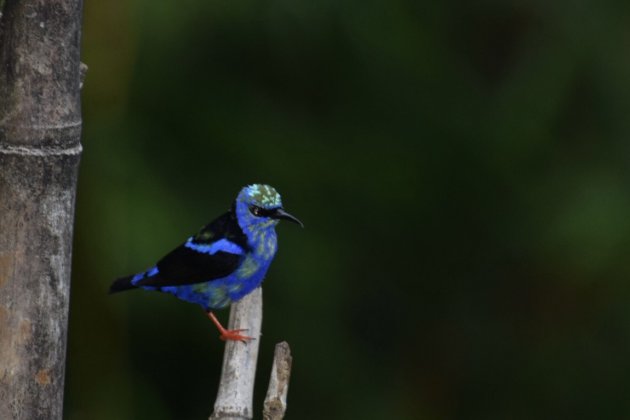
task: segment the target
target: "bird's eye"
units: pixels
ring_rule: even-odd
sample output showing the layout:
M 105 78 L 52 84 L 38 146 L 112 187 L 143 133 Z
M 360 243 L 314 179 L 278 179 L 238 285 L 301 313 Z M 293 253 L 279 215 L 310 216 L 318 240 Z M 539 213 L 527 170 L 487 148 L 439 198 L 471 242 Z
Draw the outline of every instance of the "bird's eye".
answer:
M 250 212 L 255 216 L 261 216 L 262 212 L 262 210 L 260 207 L 256 206 L 251 206 L 250 208 Z

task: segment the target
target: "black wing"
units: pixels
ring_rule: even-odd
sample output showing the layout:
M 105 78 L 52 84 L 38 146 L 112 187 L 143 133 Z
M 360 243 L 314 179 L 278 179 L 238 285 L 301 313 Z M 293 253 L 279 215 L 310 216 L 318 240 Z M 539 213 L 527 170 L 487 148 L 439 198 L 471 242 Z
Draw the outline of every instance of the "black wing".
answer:
M 174 286 L 198 283 L 224 277 L 232 273 L 238 266 L 244 256 L 233 253 L 221 251 L 211 254 L 194 250 L 182 244 L 164 257 L 157 264 L 158 274 L 138 281 L 135 286 Z M 239 225 L 233 211 L 229 211 L 202 228 L 192 241 L 196 245 L 209 245 L 218 241 L 225 239 L 241 247 L 245 253 L 251 250 L 246 237 Z

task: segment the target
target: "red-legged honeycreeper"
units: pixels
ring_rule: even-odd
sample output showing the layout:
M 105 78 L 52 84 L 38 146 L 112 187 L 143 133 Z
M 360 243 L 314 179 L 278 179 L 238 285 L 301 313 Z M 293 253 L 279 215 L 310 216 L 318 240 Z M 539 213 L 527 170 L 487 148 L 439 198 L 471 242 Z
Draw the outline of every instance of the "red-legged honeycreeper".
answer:
M 277 248 L 277 239 L 275 228 L 281 218 L 304 226 L 298 219 L 283 210 L 280 196 L 272 186 L 261 184 L 254 184 L 245 187 L 240 191 L 230 210 L 202 228 L 197 234 L 189 238 L 146 271 L 117 279 L 110 287 L 110 293 L 139 288 L 169 293 L 185 301 L 201 305 L 220 332 L 221 339 L 245 341 L 252 338 L 240 334 L 240 330 L 227 330 L 219 322 L 211 310 L 223 308 L 247 295 L 260 285 L 275 255 Z

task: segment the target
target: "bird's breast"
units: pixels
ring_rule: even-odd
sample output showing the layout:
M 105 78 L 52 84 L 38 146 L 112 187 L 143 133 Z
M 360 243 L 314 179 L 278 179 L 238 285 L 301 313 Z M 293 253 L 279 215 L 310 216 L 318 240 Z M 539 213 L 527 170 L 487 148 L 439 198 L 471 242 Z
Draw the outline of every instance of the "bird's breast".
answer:
M 274 257 L 277 250 L 277 237 L 273 229 L 265 229 L 257 232 L 252 235 L 251 246 L 252 252 L 256 258 L 270 261 Z
M 277 249 L 277 239 L 274 231 L 264 230 L 256 233 L 250 236 L 250 250 L 245 255 L 243 260 L 230 283 L 230 288 L 229 292 L 231 300 L 237 300 L 244 296 L 260 285 L 265 276 Z
M 243 279 L 247 279 L 260 276 L 263 277 L 275 255 L 277 248 L 277 239 L 274 231 L 268 230 L 262 230 L 252 235 L 250 243 L 251 250 L 246 255 L 237 271 L 237 277 Z

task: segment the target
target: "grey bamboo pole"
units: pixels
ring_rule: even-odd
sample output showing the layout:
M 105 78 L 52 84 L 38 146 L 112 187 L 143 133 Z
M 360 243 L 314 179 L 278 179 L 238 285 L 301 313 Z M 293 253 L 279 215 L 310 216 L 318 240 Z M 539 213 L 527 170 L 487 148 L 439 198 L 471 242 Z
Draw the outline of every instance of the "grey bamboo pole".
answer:
M 262 321 L 262 289 L 259 287 L 246 297 L 232 305 L 229 320 L 228 329 L 246 329 L 245 334 L 255 339 L 245 343 L 231 340 L 226 343 L 222 370 L 217 396 L 214 406 L 214 411 L 208 420 L 248 420 L 253 418 L 253 395 Z M 271 375 L 263 409 L 263 420 L 281 420 L 285 413 L 292 358 L 288 343 L 282 342 L 276 345 Z
M 262 289 L 259 287 L 251 293 L 232 305 L 229 320 L 228 329 L 248 329 L 243 333 L 254 338 L 246 343 L 238 341 L 226 341 L 222 372 L 213 414 L 210 416 L 210 420 L 248 420 L 253 418 L 253 394 L 262 320 Z
M 62 414 L 73 223 L 77 172 L 81 152 L 80 135 L 81 126 L 80 103 L 80 48 L 81 0 L 0 0 L 0 372 L 0 419 L 62 419 Z
M 283 420 L 287 407 L 287 397 L 290 377 L 292 364 L 292 357 L 288 343 L 283 341 L 277 344 L 275 348 L 271 374 L 263 409 L 263 420 Z

